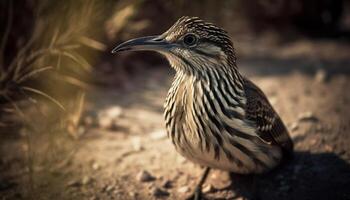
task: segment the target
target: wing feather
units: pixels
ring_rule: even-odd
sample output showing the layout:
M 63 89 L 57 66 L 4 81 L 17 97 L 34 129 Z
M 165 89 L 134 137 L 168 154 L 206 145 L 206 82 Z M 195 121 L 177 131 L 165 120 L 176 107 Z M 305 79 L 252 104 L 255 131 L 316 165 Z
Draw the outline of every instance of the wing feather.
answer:
M 281 147 L 286 153 L 291 153 L 293 150 L 293 144 L 288 132 L 284 124 L 279 116 L 275 111 L 262 91 L 252 82 L 246 79 L 245 80 L 244 88 L 247 100 L 246 107 L 246 116 L 248 120 L 253 122 L 256 126 L 258 135 L 266 142 L 273 145 L 277 145 Z

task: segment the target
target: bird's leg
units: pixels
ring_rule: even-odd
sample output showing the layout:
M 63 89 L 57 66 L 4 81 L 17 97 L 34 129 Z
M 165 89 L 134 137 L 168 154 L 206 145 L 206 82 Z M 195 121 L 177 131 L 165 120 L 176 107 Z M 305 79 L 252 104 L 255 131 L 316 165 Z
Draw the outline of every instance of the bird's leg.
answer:
M 201 178 L 199 182 L 195 188 L 194 193 L 188 198 L 186 199 L 189 200 L 201 200 L 202 190 L 202 186 L 206 180 L 211 168 L 210 167 L 206 167 L 206 169 L 205 169 Z

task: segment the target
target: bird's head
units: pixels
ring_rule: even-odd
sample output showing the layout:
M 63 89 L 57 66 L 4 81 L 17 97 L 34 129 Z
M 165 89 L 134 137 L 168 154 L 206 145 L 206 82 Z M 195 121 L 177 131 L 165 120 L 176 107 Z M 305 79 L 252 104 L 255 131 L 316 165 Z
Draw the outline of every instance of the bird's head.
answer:
M 224 70 L 235 67 L 235 55 L 233 45 L 226 31 L 210 23 L 205 22 L 197 17 L 182 17 L 169 29 L 161 35 L 144 37 L 133 39 L 125 42 L 119 45 L 112 50 L 112 53 L 129 50 L 134 51 L 145 50 L 156 51 L 166 56 L 173 68 L 186 72 L 192 73 L 214 69 L 219 69 Z

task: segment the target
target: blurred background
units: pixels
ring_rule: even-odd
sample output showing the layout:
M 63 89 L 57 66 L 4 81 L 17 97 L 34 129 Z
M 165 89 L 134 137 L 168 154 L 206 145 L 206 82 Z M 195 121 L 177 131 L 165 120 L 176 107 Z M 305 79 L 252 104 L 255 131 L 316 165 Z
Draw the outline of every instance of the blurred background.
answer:
M 31 0 L 1 0 L 0 8 L 0 198 L 5 199 L 181 199 L 190 194 L 202 168 L 189 162 L 177 154 L 167 139 L 162 117 L 163 103 L 175 72 L 169 66 L 164 58 L 154 53 L 142 52 L 111 55 L 110 50 L 120 43 L 132 38 L 163 33 L 182 15 L 196 16 L 224 28 L 230 35 L 235 47 L 240 71 L 261 87 L 286 123 L 295 143 L 297 154 L 291 165 L 269 177 L 261 176 L 259 191 L 265 199 L 350 199 L 350 159 L 349 144 L 350 120 L 349 116 L 350 106 L 349 81 L 350 69 L 350 2 L 345 0 L 221 0 L 186 1 L 182 0 L 85 0 L 67 1 Z M 240 185 L 231 186 L 233 181 L 224 172 L 215 171 L 205 186 L 207 199 L 229 199 L 246 197 L 244 192 L 237 192 Z

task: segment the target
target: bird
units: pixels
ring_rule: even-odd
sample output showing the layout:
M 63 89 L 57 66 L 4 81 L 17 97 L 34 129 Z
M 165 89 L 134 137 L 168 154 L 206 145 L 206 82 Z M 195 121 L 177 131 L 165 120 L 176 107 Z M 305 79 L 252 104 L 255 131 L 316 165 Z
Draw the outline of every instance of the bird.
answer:
M 205 167 L 203 174 L 191 198 L 197 200 L 202 198 L 201 188 L 212 168 L 242 174 L 259 174 L 267 172 L 275 168 L 293 155 L 293 143 L 286 127 L 266 96 L 260 88 L 239 72 L 236 55 L 232 40 L 227 31 L 213 24 L 196 17 L 182 16 L 166 31 L 161 35 L 143 37 L 129 40 L 115 47 L 111 53 L 116 53 L 124 51 L 155 51 L 166 57 L 170 65 L 175 71 L 175 76 L 166 98 L 164 106 L 164 117 L 167 134 L 178 153 L 193 162 Z

